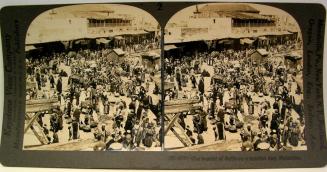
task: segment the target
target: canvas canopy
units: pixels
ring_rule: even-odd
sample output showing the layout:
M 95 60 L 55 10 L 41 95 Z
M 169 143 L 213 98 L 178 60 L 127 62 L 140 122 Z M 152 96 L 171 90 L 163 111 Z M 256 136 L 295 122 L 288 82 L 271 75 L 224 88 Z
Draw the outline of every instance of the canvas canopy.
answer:
M 251 44 L 256 40 L 254 40 L 247 38 L 242 38 L 244 39 L 240 39 L 240 44 Z
M 174 45 L 165 45 L 164 48 L 165 51 L 168 51 L 174 49 L 175 49 L 179 48 Z
M 26 44 L 25 49 L 26 52 L 37 49 L 35 46 L 31 45 L 27 45 Z
M 96 43 L 99 44 L 104 43 L 102 44 L 107 44 L 112 40 L 110 40 L 103 38 L 98 38 L 97 40 L 96 38 Z
M 125 53 L 122 49 L 118 48 L 112 50 L 119 56 L 123 56 Z
M 258 52 L 260 55 L 265 56 L 269 54 L 265 49 L 257 49 L 256 52 Z
M 292 60 L 292 61 L 296 61 L 302 59 L 302 56 L 296 52 L 292 52 L 290 53 L 286 55 L 285 54 L 285 59 Z

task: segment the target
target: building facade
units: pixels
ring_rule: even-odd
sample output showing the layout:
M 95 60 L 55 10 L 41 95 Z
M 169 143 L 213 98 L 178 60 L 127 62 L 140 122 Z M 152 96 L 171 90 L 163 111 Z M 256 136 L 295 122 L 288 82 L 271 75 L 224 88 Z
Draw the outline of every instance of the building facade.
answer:
M 281 16 L 261 14 L 260 11 L 247 4 L 235 4 L 231 5 L 225 4 L 209 4 L 199 8 L 195 5 L 193 15 L 188 19 L 187 23 L 179 24 L 168 24 L 165 31 L 165 43 L 176 43 L 196 41 L 207 41 L 227 39 L 240 39 L 240 43 L 251 44 L 257 40 L 257 44 L 261 45 L 267 43 L 271 40 L 276 39 L 285 39 L 285 41 L 290 38 L 297 38 L 299 30 L 296 25 L 290 23 L 289 16 Z M 246 38 L 246 40 L 242 39 Z
M 77 49 L 81 47 L 93 48 L 100 47 L 117 47 L 125 49 L 129 45 L 151 43 L 157 41 L 160 33 L 160 28 L 157 24 L 148 22 L 145 19 L 140 21 L 135 19 L 132 14 L 122 14 L 108 8 L 90 9 L 80 9 L 68 11 L 64 11 L 59 8 L 40 14 L 31 24 L 28 30 L 26 38 L 26 45 L 42 46 L 45 44 L 63 44 L 62 47 L 69 48 L 76 47 Z M 84 44 L 80 46 L 77 44 Z

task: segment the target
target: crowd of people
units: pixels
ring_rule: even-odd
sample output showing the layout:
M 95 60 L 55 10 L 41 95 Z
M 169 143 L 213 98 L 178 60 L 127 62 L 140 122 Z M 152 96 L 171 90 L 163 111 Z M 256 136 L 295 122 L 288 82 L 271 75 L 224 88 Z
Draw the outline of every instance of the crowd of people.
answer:
M 93 139 L 100 144 L 95 145 L 93 150 L 142 150 L 153 149 L 160 146 L 160 137 L 159 133 L 160 129 L 160 91 L 153 79 L 158 72 L 158 69 L 148 69 L 142 65 L 140 54 L 132 53 L 126 54 L 118 59 L 111 59 L 108 55 L 112 49 L 107 49 L 95 50 L 85 49 L 85 50 L 55 53 L 38 58 L 32 57 L 26 59 L 26 79 L 27 83 L 26 90 L 26 101 L 35 100 L 57 100 L 58 106 L 43 112 L 38 117 L 37 121 L 41 125 L 46 136 L 49 144 L 60 143 L 67 143 L 73 140 L 80 140 Z
M 303 109 L 302 63 L 292 67 L 286 65 L 284 56 L 301 48 L 298 43 L 290 41 L 282 45 L 269 46 L 264 49 L 270 54 L 264 61 L 259 63 L 254 59 L 250 57 L 255 49 L 196 52 L 192 55 L 185 55 L 179 58 L 173 57 L 165 57 L 165 72 L 164 81 L 174 86 L 165 89 L 163 101 L 182 99 L 199 100 L 200 109 L 186 111 L 179 115 L 178 121 L 193 144 L 228 143 L 236 139 L 238 149 L 243 151 L 262 150 L 274 150 L 305 149 L 305 138 L 304 131 L 305 125 Z M 62 52 L 38 58 L 32 57 L 26 59 L 26 100 L 54 100 L 58 101 L 58 106 L 40 113 L 37 120 L 47 138 L 49 144 L 60 143 L 67 143 L 73 140 L 93 139 L 97 144 L 92 149 L 97 150 L 149 150 L 161 146 L 161 116 L 160 83 L 156 83 L 154 79 L 160 71 L 159 67 L 150 69 L 142 65 L 142 59 L 134 52 L 130 53 L 119 59 L 110 59 L 109 54 L 111 49 L 106 48 L 99 50 L 86 49 L 78 51 Z
M 178 99 L 186 99 L 199 100 L 201 109 L 186 111 L 179 115 L 178 123 L 184 128 L 186 134 L 195 146 L 196 144 L 225 143 L 231 143 L 236 140 L 238 145 L 231 150 L 236 150 L 249 151 L 266 150 L 277 151 L 282 150 L 305 149 L 305 139 L 304 130 L 305 126 L 303 110 L 302 63 L 294 67 L 288 67 L 284 61 L 284 56 L 300 49 L 300 43 L 293 41 L 289 41 L 284 44 L 267 46 L 265 50 L 270 54 L 262 62 L 258 63 L 251 56 L 255 49 L 234 50 L 232 49 L 220 51 L 197 52 L 189 56 L 185 55 L 179 58 L 173 56 L 165 58 L 166 64 L 166 68 L 165 83 L 173 83 L 174 86 L 169 88 L 165 91 L 165 102 Z M 225 145 L 227 150 L 229 145 Z

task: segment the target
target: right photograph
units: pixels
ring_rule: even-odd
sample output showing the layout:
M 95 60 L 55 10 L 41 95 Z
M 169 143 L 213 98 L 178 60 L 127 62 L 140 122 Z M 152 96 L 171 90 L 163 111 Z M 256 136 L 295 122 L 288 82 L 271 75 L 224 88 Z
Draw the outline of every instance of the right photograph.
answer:
M 164 37 L 164 100 L 164 147 L 166 151 L 292 151 L 307 150 L 305 132 L 305 121 L 303 91 L 303 49 L 302 34 L 297 22 L 291 15 L 280 9 L 271 6 L 246 3 L 208 3 L 191 6 L 181 10 L 174 15 L 165 26 Z

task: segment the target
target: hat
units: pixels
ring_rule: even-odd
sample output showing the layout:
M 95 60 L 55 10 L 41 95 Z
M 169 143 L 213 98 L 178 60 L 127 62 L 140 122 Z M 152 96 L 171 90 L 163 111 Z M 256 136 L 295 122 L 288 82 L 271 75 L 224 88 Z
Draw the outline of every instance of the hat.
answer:
M 277 139 L 277 134 L 273 134 L 272 137 L 275 139 Z
M 226 113 L 230 113 L 228 114 L 232 113 L 231 110 L 232 109 L 228 109 L 227 108 Z
M 151 121 L 148 126 L 149 127 L 153 127 L 154 125 L 153 121 L 152 123 Z
M 126 133 L 128 134 L 125 134 L 125 139 L 131 139 L 132 137 L 130 133 Z
M 135 95 L 132 95 L 131 98 L 137 98 L 139 96 Z
M 130 135 L 131 137 L 131 130 L 126 130 L 124 133 L 125 136 Z
M 257 131 L 253 131 L 252 133 L 255 137 L 256 136 L 258 135 Z
M 113 133 L 113 137 L 115 140 L 119 140 L 121 138 L 121 134 L 119 132 L 115 132 Z

